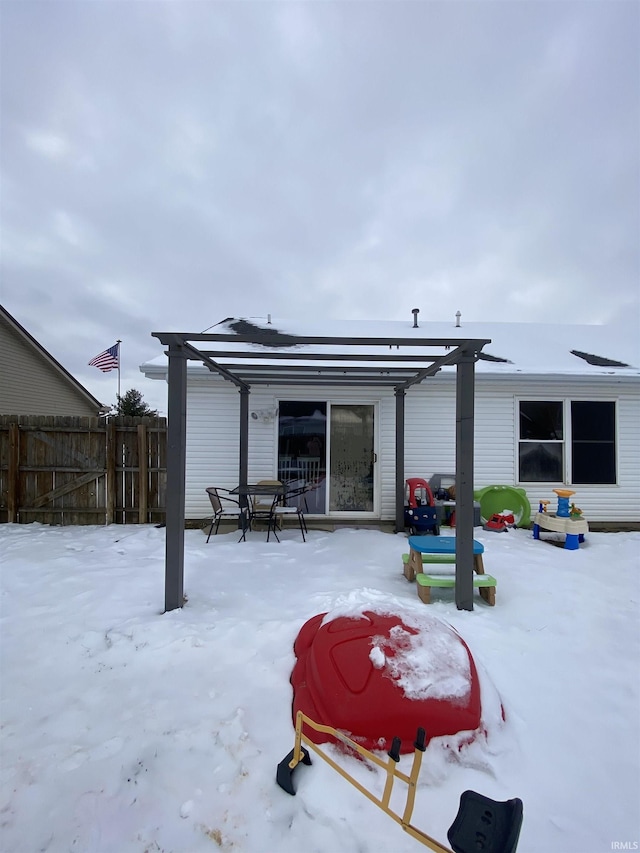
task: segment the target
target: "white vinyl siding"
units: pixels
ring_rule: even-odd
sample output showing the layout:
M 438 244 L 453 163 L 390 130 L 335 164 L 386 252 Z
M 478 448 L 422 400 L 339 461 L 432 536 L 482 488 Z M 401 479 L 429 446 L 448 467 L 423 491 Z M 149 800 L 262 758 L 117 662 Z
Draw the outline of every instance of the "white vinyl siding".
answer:
M 186 518 L 207 517 L 209 504 L 205 489 L 212 485 L 233 488 L 239 482 L 239 392 L 229 383 L 212 376 L 195 379 L 189 378 L 188 387 L 187 412 Z M 390 454 L 382 451 L 382 447 L 394 447 L 395 425 L 395 399 L 392 392 L 353 388 L 343 389 L 321 388 L 284 388 L 254 389 L 249 396 L 249 413 L 277 410 L 280 400 L 317 400 L 376 404 L 377 496 L 381 517 L 394 517 L 395 451 Z M 255 420 L 249 416 L 248 480 L 274 479 L 277 475 L 278 417 L 266 423 L 262 417 Z
M 590 521 L 640 522 L 640 393 L 637 383 L 619 381 L 615 378 L 497 377 L 476 374 L 475 417 L 475 489 L 491 484 L 520 485 L 517 481 L 518 436 L 517 415 L 519 399 L 615 400 L 617 404 L 617 485 L 576 485 L 575 501 Z M 238 484 L 239 412 L 239 392 L 229 383 L 212 376 L 189 380 L 187 427 L 188 432 L 186 517 L 203 518 L 209 513 L 205 488 L 213 484 L 231 488 Z M 443 373 L 407 390 L 405 401 L 405 478 L 455 473 L 455 374 Z M 273 388 L 252 390 L 249 399 L 249 411 L 277 409 L 279 399 L 345 401 L 356 403 L 377 403 L 377 479 L 379 515 L 382 520 L 395 519 L 395 398 L 392 390 L 364 388 Z M 249 480 L 276 477 L 278 420 L 267 423 L 249 418 Z M 553 484 L 524 484 L 534 511 L 540 499 L 554 499 Z
M 582 484 L 575 486 L 575 502 L 583 510 L 587 520 L 614 522 L 640 522 L 640 392 L 635 383 L 610 381 L 603 377 L 598 380 L 523 378 L 517 381 L 477 375 L 475 401 L 474 485 L 476 489 L 489 485 L 511 485 L 525 488 L 533 510 L 537 509 L 540 499 L 555 499 L 552 489 L 563 483 L 518 483 L 518 399 L 560 399 L 617 401 L 617 484 L 594 485 Z M 426 381 L 406 397 L 405 454 L 405 476 L 429 477 L 433 473 L 453 473 L 455 469 L 455 377 L 442 375 Z

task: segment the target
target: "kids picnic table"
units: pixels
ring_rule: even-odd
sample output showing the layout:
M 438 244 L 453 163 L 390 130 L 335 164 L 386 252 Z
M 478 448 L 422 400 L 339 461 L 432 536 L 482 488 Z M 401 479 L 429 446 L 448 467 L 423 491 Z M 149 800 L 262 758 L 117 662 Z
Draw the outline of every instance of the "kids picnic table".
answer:
M 403 555 L 403 571 L 408 581 L 417 580 L 419 598 L 425 603 L 430 603 L 431 588 L 443 587 L 450 588 L 455 586 L 455 575 L 438 574 L 437 565 L 456 563 L 456 537 L 436 536 L 409 536 L 408 542 L 410 550 L 409 555 Z M 483 558 L 484 546 L 478 540 L 473 540 L 473 548 L 474 588 L 478 588 L 481 596 L 488 604 L 495 605 L 496 579 L 484 573 Z M 425 569 L 435 572 L 430 575 Z
M 417 573 L 422 573 L 424 563 L 440 564 L 445 563 L 455 563 L 456 538 L 451 536 L 441 536 L 437 537 L 428 535 L 422 536 L 415 535 L 409 537 L 408 541 L 410 550 L 408 560 L 404 566 L 404 573 L 407 580 L 414 581 Z M 484 574 L 484 568 L 482 555 L 485 547 L 478 541 L 473 539 L 473 548 L 474 571 L 478 574 Z

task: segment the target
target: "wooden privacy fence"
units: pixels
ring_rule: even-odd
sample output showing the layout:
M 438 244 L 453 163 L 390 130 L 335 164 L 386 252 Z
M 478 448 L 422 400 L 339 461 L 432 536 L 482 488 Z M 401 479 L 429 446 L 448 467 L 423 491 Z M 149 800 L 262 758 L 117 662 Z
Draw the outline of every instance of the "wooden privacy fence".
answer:
M 0 522 L 40 523 L 62 525 L 126 523 L 156 523 L 165 521 L 166 463 L 166 418 L 109 417 L 108 418 L 0 415 Z

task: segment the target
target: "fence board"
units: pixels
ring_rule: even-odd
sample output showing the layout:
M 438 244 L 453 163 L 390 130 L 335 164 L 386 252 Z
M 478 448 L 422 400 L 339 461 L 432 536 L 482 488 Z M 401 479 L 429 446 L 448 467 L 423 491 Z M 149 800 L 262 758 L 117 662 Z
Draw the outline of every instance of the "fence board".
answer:
M 108 419 L 44 416 L 13 416 L 0 416 L 0 522 L 61 524 L 136 523 L 163 522 L 165 517 L 166 451 L 166 419 L 117 417 Z
M 20 438 L 19 429 L 17 424 L 11 424 L 9 430 L 8 480 L 7 479 L 8 493 L 7 503 L 9 520 L 13 522 L 17 520 L 19 494 L 19 470 Z
M 137 428 L 138 448 L 138 485 L 139 495 L 138 497 L 139 523 L 145 523 L 148 516 L 148 459 L 147 430 L 144 424 L 138 424 Z

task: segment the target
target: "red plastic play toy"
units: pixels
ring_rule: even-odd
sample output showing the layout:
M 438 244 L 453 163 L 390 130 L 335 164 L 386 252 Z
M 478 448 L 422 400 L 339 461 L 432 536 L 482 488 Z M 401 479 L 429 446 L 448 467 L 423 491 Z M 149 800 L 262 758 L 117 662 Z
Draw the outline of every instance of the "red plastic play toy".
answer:
M 469 732 L 471 741 L 481 724 L 481 706 L 478 674 L 471 654 L 464 640 L 446 623 L 435 619 L 426 634 L 429 639 L 432 634 L 434 647 L 441 648 L 441 644 L 461 644 L 468 659 L 468 668 L 464 667 L 468 684 L 466 695 L 448 696 L 436 691 L 436 698 L 409 699 L 387 666 L 374 666 L 371 656 L 374 645 L 383 650 L 388 662 L 399 650 L 398 641 L 407 643 L 420 631 L 403 623 L 400 617 L 366 611 L 361 618 L 339 617 L 322 626 L 323 614 L 312 617 L 300 630 L 294 648 L 297 660 L 290 679 L 294 690 L 293 719 L 299 710 L 319 723 L 333 726 L 369 750 L 389 750 L 395 737 L 400 737 L 402 753 L 413 752 L 416 729 L 422 725 L 430 738 Z M 329 737 L 313 731 L 310 735 L 316 743 L 325 743 Z
M 439 535 L 438 516 L 432 491 L 427 481 L 421 478 L 408 478 L 406 482 L 407 503 L 404 512 L 404 523 L 413 534 L 423 534 L 430 530 L 436 535 Z
M 509 513 L 497 513 L 492 515 L 490 519 L 484 524 L 484 529 L 500 532 L 506 531 L 510 527 L 515 527 L 515 519 L 513 514 Z
M 405 481 L 408 488 L 408 508 L 415 508 L 421 505 L 434 506 L 434 498 L 430 486 L 426 480 L 419 478 L 410 478 Z M 417 493 L 422 491 L 422 497 L 418 498 Z

